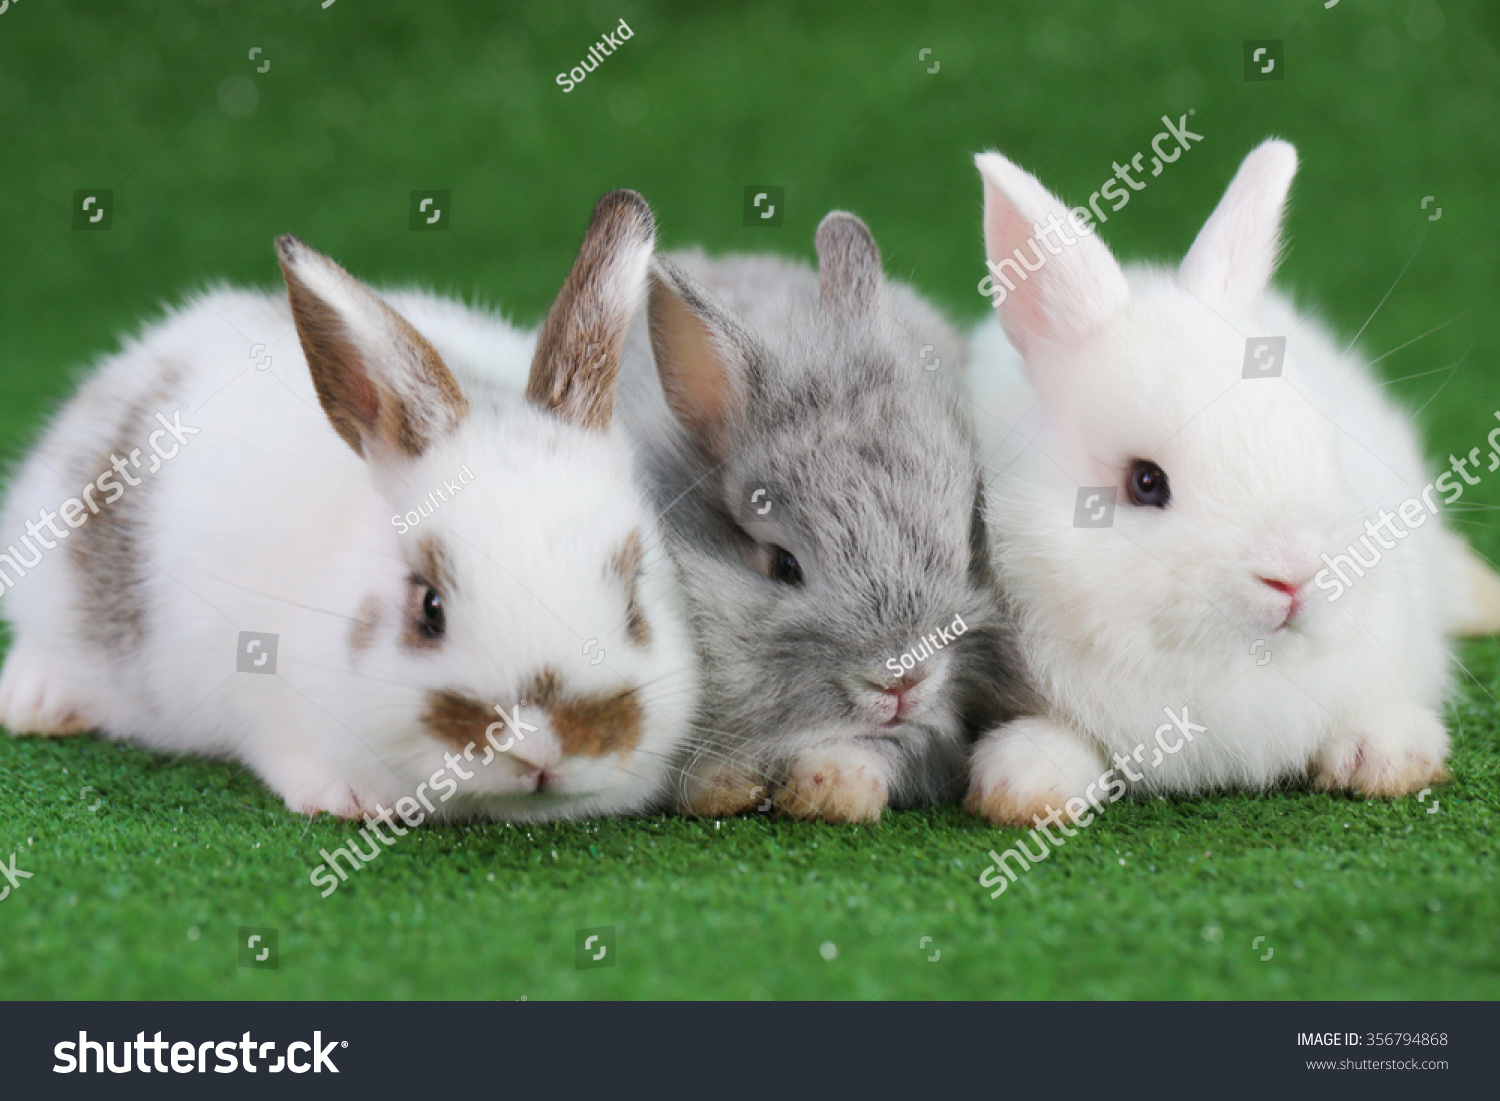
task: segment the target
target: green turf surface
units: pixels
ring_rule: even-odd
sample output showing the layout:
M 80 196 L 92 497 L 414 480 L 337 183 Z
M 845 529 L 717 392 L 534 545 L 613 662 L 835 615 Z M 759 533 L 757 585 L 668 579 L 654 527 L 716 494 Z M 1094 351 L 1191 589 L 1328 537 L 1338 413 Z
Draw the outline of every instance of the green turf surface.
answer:
M 18 457 L 79 369 L 160 304 L 212 278 L 276 286 L 272 236 L 291 230 L 372 282 L 418 282 L 501 305 L 520 321 L 538 321 L 565 274 L 594 199 L 612 187 L 637 187 L 655 206 L 665 245 L 774 249 L 810 258 L 812 229 L 829 208 L 850 208 L 871 223 L 888 263 L 965 321 L 980 316 L 979 186 L 968 155 L 995 145 L 1076 202 L 1189 108 L 1202 141 L 1112 217 L 1103 234 L 1122 256 L 1180 256 L 1250 145 L 1274 132 L 1302 153 L 1282 280 L 1351 337 L 1391 291 L 1360 337 L 1373 357 L 1442 326 L 1378 365 L 1419 417 L 1435 458 L 1482 441 L 1500 404 L 1495 374 L 1500 100 L 1500 11 L 1483 2 L 1244 3 L 956 3 L 921 9 L 901 0 L 819 5 L 360 3 L 13 2 L 0 24 L 0 456 Z M 947 808 L 892 816 L 873 829 L 790 823 L 755 815 L 721 823 L 658 819 L 525 828 L 493 824 L 418 830 L 325 900 L 307 874 L 352 828 L 293 817 L 244 770 L 97 742 L 0 739 L 0 856 L 33 873 L 0 902 L 0 997 L 405 998 L 750 997 L 1499 997 L 1500 649 L 1487 641 L 1464 645 L 1452 712 L 1455 781 L 1426 801 L 1370 802 L 1299 792 L 1117 805 L 994 902 L 975 882 L 992 849 L 1016 840 Z M 635 35 L 570 94 L 553 82 L 624 16 Z M 1463 531 L 1493 559 L 1500 547 L 1490 516 L 1500 492 L 1489 480 L 1464 495 Z M 450 189 L 453 225 L 445 232 L 408 231 L 410 191 Z M 785 225 L 745 228 L 741 208 L 748 184 L 786 188 Z M 70 200 L 82 188 L 114 190 L 109 231 L 71 231 Z M 1284 81 L 1244 81 L 1244 40 L 1283 39 Z M 237 967 L 239 926 L 279 930 L 277 970 Z M 577 970 L 575 931 L 614 925 L 617 966 Z

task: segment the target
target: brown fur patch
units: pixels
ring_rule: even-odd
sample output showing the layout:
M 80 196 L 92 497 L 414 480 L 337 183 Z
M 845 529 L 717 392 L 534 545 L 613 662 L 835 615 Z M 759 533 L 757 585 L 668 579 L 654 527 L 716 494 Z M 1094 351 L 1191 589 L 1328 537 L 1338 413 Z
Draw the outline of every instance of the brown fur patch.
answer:
M 643 542 L 639 530 L 633 530 L 611 562 L 612 569 L 625 583 L 627 595 L 627 636 L 634 644 L 643 648 L 649 646 L 651 639 L 651 632 L 638 596 L 638 581 L 643 559 Z
M 609 695 L 575 697 L 555 703 L 551 708 L 551 725 L 565 756 L 596 757 L 634 749 L 640 741 L 643 712 L 634 689 L 625 689 Z
M 365 441 L 368 436 L 409 457 L 419 457 L 434 440 L 454 428 L 468 413 L 468 403 L 458 384 L 431 343 L 373 292 L 333 262 L 289 235 L 276 242 L 294 321 L 322 407 L 336 431 L 361 456 L 366 455 Z M 322 264 L 347 281 L 352 296 L 372 315 L 378 315 L 390 332 L 387 369 L 399 376 L 388 381 L 373 373 L 339 312 L 310 288 L 295 272 L 298 264 Z
M 639 251 L 651 247 L 656 226 L 648 205 L 633 191 L 614 191 L 599 201 L 573 266 L 544 323 L 533 359 L 526 397 L 569 423 L 603 431 L 612 417 L 616 381 L 634 304 L 625 285 L 630 265 L 640 262 Z
M 143 454 L 140 466 L 130 465 L 131 453 L 143 450 L 155 425 L 154 414 L 172 406 L 183 369 L 177 364 L 161 360 L 159 377 L 131 404 L 112 426 L 115 443 L 106 450 L 75 456 L 68 474 L 81 488 L 96 483 L 105 472 L 125 492 L 110 503 L 105 499 L 113 490 L 94 490 L 90 495 L 98 507 L 81 527 L 71 531 L 67 543 L 71 564 L 80 576 L 83 595 L 78 612 L 106 650 L 134 649 L 145 643 L 149 619 L 145 588 L 149 565 L 146 560 L 147 506 L 154 479 L 148 472 L 150 453 Z M 139 484 L 131 487 L 111 465 L 118 456 Z
M 412 573 L 408 590 L 407 604 L 401 642 L 408 649 L 435 649 L 442 646 L 443 638 L 429 637 L 424 631 L 423 603 L 428 585 L 436 590 L 446 603 L 455 591 L 454 580 L 444 544 L 438 536 L 428 534 L 418 541 L 416 559 L 409 563 Z
M 431 737 L 460 751 L 472 744 L 477 747 L 484 743 L 486 729 L 498 718 L 497 713 L 483 702 L 457 692 L 447 689 L 428 693 L 426 706 L 419 719 Z
M 561 698 L 561 677 L 552 669 L 544 669 L 534 677 L 523 699 L 532 706 L 542 708 L 555 704 Z
M 417 561 L 411 563 L 414 572 L 446 597 L 454 588 L 455 579 L 452 573 L 446 548 L 440 537 L 428 534 L 419 540 L 417 549 L 418 555 Z
M 410 650 L 436 650 L 441 648 L 445 640 L 441 637 L 430 637 L 425 630 L 425 618 L 423 608 L 427 585 L 413 582 L 408 587 L 408 596 L 400 642 L 403 647 Z
M 382 603 L 375 595 L 369 595 L 362 602 L 350 627 L 347 639 L 350 649 L 357 653 L 368 649 L 372 646 L 379 629 L 381 621 Z
M 526 706 L 549 710 L 551 728 L 565 756 L 597 757 L 633 749 L 640 741 L 643 712 L 633 688 L 610 694 L 560 698 L 560 683 L 554 672 L 546 671 L 534 678 L 526 697 Z M 494 709 L 478 699 L 453 690 L 430 691 L 420 721 L 431 738 L 461 751 L 471 744 L 484 745 L 486 729 L 499 719 Z
M 407 587 L 407 608 L 401 634 L 401 645 L 408 649 L 438 649 L 443 643 L 442 637 L 429 637 L 423 629 L 426 620 L 421 608 L 430 584 L 446 602 L 453 594 L 453 570 L 449 566 L 449 556 L 441 538 L 436 535 L 424 535 L 417 543 L 417 555 L 415 561 L 407 561 L 411 568 L 411 583 Z

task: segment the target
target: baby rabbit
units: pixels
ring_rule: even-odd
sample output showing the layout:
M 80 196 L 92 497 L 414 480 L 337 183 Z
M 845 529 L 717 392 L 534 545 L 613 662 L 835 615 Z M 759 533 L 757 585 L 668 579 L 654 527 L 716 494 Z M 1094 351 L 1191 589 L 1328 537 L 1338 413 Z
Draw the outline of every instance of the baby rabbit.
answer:
M 995 605 L 974 440 L 945 371 L 961 368 L 963 344 L 941 317 L 904 286 L 885 284 L 876 243 L 859 218 L 835 212 L 817 230 L 818 272 L 787 260 L 743 257 L 709 261 L 694 252 L 654 263 L 649 288 L 649 338 L 637 330 L 627 361 L 621 412 L 645 450 L 645 467 L 663 511 L 670 548 L 681 569 L 703 671 L 704 697 L 679 789 L 679 808 L 698 815 L 730 814 L 770 803 L 792 816 L 838 821 L 876 820 L 886 807 L 960 795 L 965 751 L 974 733 L 1005 717 L 1009 683 L 983 674 L 1006 663 L 1006 629 Z
M 617 374 L 631 316 L 641 305 L 654 237 L 653 215 L 638 194 L 618 190 L 600 200 L 572 271 L 538 335 L 518 331 L 496 317 L 423 293 L 379 295 L 291 236 L 276 241 L 289 298 L 220 288 L 193 300 L 104 363 L 55 421 L 11 488 L 3 512 L 4 611 L 16 635 L 0 676 L 0 721 L 12 730 L 64 734 L 92 729 L 158 749 L 234 758 L 252 768 L 294 811 L 360 817 L 411 804 L 417 817 L 481 816 L 534 821 L 644 809 L 658 798 L 695 703 L 696 677 L 679 594 L 651 509 L 631 482 L 629 445 L 611 417 Z M 245 358 L 252 339 L 275 353 L 269 371 Z M 300 354 L 279 342 L 296 332 Z
M 1120 268 L 1104 244 L 1030 175 L 997 153 L 977 157 L 985 192 L 985 236 L 1000 327 L 976 337 L 971 379 L 992 479 L 989 515 L 998 576 L 1019 606 L 1026 668 L 1046 701 L 1035 713 L 1000 725 L 975 746 L 968 807 L 996 824 L 1031 825 L 1037 815 L 1064 813 L 1075 820 L 1126 794 L 1268 787 L 1311 778 L 1317 787 L 1393 797 L 1445 779 L 1449 742 L 1440 713 L 1449 681 L 1448 625 L 1453 619 L 1463 548 L 1443 527 L 1409 418 L 1390 401 L 1363 361 L 1268 286 L 1278 259 L 1282 210 L 1298 162 L 1292 146 L 1273 139 L 1251 152 L 1179 268 Z

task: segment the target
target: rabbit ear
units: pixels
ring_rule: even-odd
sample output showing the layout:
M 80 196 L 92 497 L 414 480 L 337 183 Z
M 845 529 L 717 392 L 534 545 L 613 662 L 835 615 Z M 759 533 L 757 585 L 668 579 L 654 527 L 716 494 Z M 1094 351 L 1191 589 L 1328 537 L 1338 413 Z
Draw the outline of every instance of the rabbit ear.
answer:
M 882 283 L 881 257 L 873 237 L 864 222 L 853 214 L 836 211 L 826 216 L 819 225 L 815 238 L 819 275 L 819 305 L 824 310 L 840 310 L 857 313 L 867 312 L 876 302 Z
M 610 422 L 625 343 L 632 319 L 640 304 L 655 237 L 655 220 L 644 198 L 631 190 L 611 191 L 598 202 L 574 264 L 540 331 L 526 392 L 527 398 L 565 421 L 602 432 Z
M 996 152 L 976 156 L 985 191 L 984 222 L 986 248 L 1000 321 L 1012 343 L 1026 357 L 1042 344 L 1065 345 L 1082 337 L 1125 303 L 1129 295 L 1122 271 L 1105 245 L 1091 233 L 1083 232 L 1066 207 L 1033 176 Z
M 1247 156 L 1225 194 L 1181 264 L 1179 279 L 1186 288 L 1202 297 L 1239 308 L 1253 309 L 1267 288 L 1279 260 L 1282 213 L 1298 163 L 1295 149 L 1287 142 L 1272 139 L 1260 145 Z
M 370 289 L 330 259 L 287 234 L 275 241 L 294 320 L 320 402 L 335 430 L 360 455 L 419 457 L 431 443 L 453 431 L 468 412 L 467 400 L 436 350 L 407 322 Z
M 734 431 L 742 418 L 758 356 L 754 339 L 742 325 L 676 266 L 659 258 L 652 267 L 648 302 L 651 343 L 666 401 L 674 415 L 706 453 L 720 459 L 727 454 Z

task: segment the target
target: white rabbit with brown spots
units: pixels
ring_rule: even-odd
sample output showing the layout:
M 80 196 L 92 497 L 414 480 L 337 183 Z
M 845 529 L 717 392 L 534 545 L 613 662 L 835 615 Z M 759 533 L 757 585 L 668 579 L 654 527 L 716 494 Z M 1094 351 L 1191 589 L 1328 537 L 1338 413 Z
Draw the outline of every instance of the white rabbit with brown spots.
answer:
M 160 750 L 233 758 L 247 764 L 296 812 L 372 816 L 408 797 L 428 807 L 425 817 L 478 816 L 538 820 L 647 809 L 661 797 L 696 699 L 697 676 L 675 581 L 650 505 L 631 480 L 631 452 L 611 413 L 626 329 L 643 301 L 655 222 L 641 197 L 621 190 L 600 200 L 573 269 L 539 333 L 526 333 L 489 314 L 418 292 L 381 296 L 293 237 L 276 242 L 288 296 L 218 288 L 186 304 L 104 362 L 52 424 L 11 485 L 0 520 L 0 607 L 15 636 L 0 676 L 0 721 L 13 731 L 64 734 L 90 730 Z

